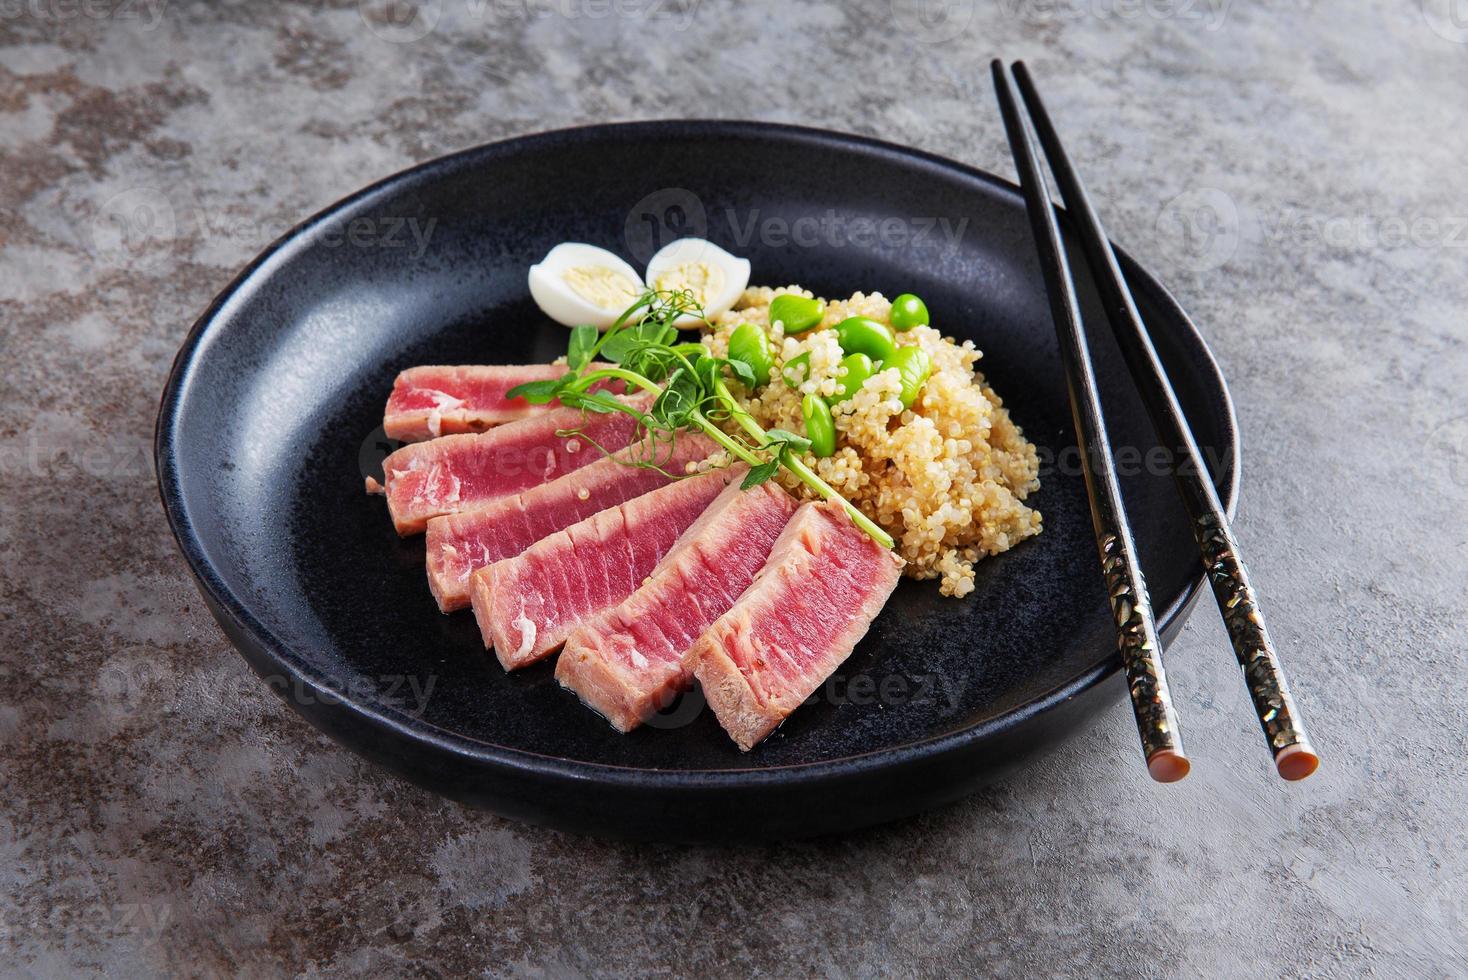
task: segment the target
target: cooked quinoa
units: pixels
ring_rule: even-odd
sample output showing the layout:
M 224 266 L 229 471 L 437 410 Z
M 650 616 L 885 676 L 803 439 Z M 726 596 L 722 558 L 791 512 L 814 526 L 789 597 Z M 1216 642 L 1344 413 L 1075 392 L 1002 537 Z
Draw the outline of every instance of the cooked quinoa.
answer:
M 832 407 L 837 434 L 837 451 L 830 458 L 803 457 L 807 465 L 894 537 L 911 578 L 941 578 L 941 593 L 961 597 L 974 590 L 974 563 L 1041 532 L 1041 514 L 1023 501 L 1039 487 L 1037 451 L 1010 418 L 999 397 L 973 368 L 982 355 L 969 340 L 959 343 L 927 325 L 896 334 L 898 346 L 921 345 L 932 360 L 932 374 L 911 409 L 904 411 L 897 397 L 901 386 L 896 369 L 876 373 L 852 399 Z M 731 311 L 716 318 L 704 341 L 717 356 L 726 356 L 731 330 L 745 321 L 764 327 L 772 340 L 776 363 L 770 382 L 753 395 L 736 390 L 745 408 L 764 427 L 804 432 L 800 403 L 803 394 L 833 395 L 841 352 L 832 326 L 853 315 L 890 323 L 891 302 L 879 293 L 856 293 L 848 300 L 828 301 L 821 327 L 787 338 L 781 324 L 769 324 L 770 300 L 782 293 L 814 296 L 797 285 L 783 288 L 750 287 Z M 808 352 L 811 372 L 796 390 L 781 380 L 784 362 Z M 778 478 L 788 490 L 808 498 L 814 493 L 783 467 Z

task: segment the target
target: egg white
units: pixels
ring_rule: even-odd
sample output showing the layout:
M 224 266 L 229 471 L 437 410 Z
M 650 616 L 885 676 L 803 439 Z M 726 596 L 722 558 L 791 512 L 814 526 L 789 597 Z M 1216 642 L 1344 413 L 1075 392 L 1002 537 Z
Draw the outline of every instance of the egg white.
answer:
M 640 293 L 644 285 L 640 276 L 627 262 L 608 250 L 585 243 L 567 242 L 553 247 L 540 262 L 531 266 L 528 276 L 529 290 L 538 307 L 550 318 L 563 325 L 570 327 L 586 324 L 605 331 L 636 300 L 637 294 L 595 302 L 573 289 L 565 277 L 574 270 L 585 269 L 604 270 L 624 278 L 632 289 Z

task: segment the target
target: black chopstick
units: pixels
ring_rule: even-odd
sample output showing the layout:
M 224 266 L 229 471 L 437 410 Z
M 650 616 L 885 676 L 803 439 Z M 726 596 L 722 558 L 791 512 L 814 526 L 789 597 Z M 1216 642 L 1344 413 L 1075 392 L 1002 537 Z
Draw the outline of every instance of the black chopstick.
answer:
M 1110 324 L 1163 449 L 1169 454 L 1168 464 L 1192 523 L 1201 557 L 1279 774 L 1289 780 L 1303 779 L 1315 770 L 1319 762 L 1291 697 L 1280 661 L 1270 638 L 1228 520 L 1176 396 L 1122 274 L 1107 235 L 1063 147 L 1024 63 L 1015 61 L 1012 71 L 1101 295 Z
M 1030 136 L 1018 108 L 1003 62 L 994 60 L 992 69 L 1004 124 L 1019 175 L 1055 323 L 1102 569 L 1117 632 L 1117 640 L 1149 774 L 1160 782 L 1182 779 L 1191 767 L 1183 750 L 1163 664 L 1162 648 L 1123 506 L 1074 285 L 1065 259 L 1055 215 Z

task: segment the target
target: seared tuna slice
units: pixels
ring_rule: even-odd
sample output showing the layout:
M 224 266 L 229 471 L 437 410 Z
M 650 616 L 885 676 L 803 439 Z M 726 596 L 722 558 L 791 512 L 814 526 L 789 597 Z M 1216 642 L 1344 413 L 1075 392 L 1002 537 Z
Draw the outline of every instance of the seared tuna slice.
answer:
M 847 658 L 898 583 L 902 560 L 854 526 L 838 504 L 823 502 L 802 504 L 772 547 L 767 563 L 735 605 L 699 638 L 685 658 L 722 726 L 745 752 L 771 732 Z
M 394 527 L 404 536 L 423 531 L 429 518 L 473 508 L 541 484 L 603 458 L 589 439 L 611 452 L 626 447 L 635 436 L 636 421 L 625 412 L 593 413 L 563 407 L 480 433 L 451 435 L 402 447 L 384 460 L 385 492 Z M 628 402 L 644 410 L 653 402 L 651 393 L 631 397 Z M 558 437 L 557 430 L 582 430 L 582 436 Z M 368 491 L 378 491 L 375 481 L 368 480 Z
M 526 666 L 556 651 L 581 622 L 624 601 L 650 575 L 679 538 L 728 483 L 743 479 L 743 468 L 714 471 L 677 481 L 598 513 L 540 541 L 521 554 L 481 568 L 471 575 L 471 600 L 486 646 L 492 646 L 507 671 Z
M 718 447 L 702 434 L 681 433 L 671 447 L 639 443 L 540 486 L 462 513 L 433 518 L 427 523 L 426 562 L 430 589 L 444 613 L 470 606 L 469 575 L 478 568 L 520 554 L 536 542 L 598 512 L 667 484 L 670 474 L 683 475 L 687 464 L 708 458 Z M 629 459 L 656 463 L 657 469 L 629 465 Z
M 549 411 L 552 406 L 532 405 L 522 398 L 508 399 L 505 392 L 522 383 L 559 378 L 569 370 L 565 365 L 473 365 L 469 366 L 420 366 L 405 370 L 397 376 L 384 413 L 384 431 L 389 438 L 410 443 L 449 434 L 483 431 L 494 426 Z
M 716 619 L 727 612 L 763 566 L 771 548 L 797 507 L 795 500 L 771 481 L 746 491 L 736 484 L 728 486 L 672 548 L 649 580 L 620 605 L 585 623 L 569 637 L 556 666 L 556 678 L 623 733 L 632 730 L 691 685 L 692 675 L 682 664 L 682 656 Z

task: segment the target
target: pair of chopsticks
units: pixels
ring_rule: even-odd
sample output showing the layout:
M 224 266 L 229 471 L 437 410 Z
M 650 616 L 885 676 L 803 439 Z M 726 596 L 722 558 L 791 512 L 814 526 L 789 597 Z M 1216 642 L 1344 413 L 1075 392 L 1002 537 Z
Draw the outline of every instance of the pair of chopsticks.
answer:
M 1200 555 L 1280 777 L 1301 780 L 1314 772 L 1319 763 L 1295 707 L 1226 516 L 1179 403 L 1122 274 L 1108 238 L 1022 61 L 1013 63 L 1013 73 L 1105 307 L 1107 317 L 1160 442 L 1193 527 Z M 1050 196 L 1003 62 L 995 59 L 991 66 L 1004 124 L 1021 183 L 1057 331 L 1101 563 L 1118 634 L 1119 648 L 1149 773 L 1159 782 L 1178 781 L 1189 772 L 1163 664 L 1163 652 L 1121 496 L 1076 292 Z

